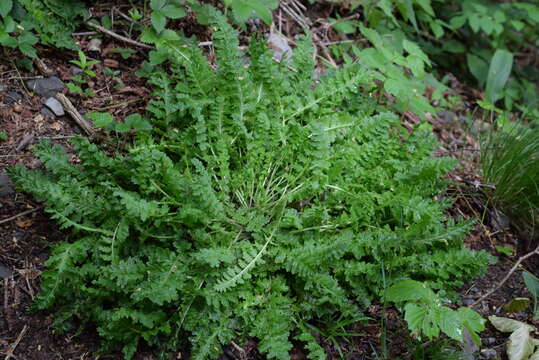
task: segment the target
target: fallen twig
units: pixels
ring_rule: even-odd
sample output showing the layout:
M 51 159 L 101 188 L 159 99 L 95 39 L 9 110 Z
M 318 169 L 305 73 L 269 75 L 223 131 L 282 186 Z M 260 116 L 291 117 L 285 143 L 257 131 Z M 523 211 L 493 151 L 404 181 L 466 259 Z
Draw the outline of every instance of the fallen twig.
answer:
M 28 329 L 28 325 L 24 325 L 23 329 L 21 331 L 18 336 L 16 340 L 10 347 L 7 352 L 6 356 L 4 359 L 4 360 L 8 360 L 12 358 L 14 358 L 13 353 L 18 345 L 22 339 L 24 335 Z
M 88 31 L 86 32 L 75 32 L 70 35 L 75 36 L 87 36 L 99 34 L 98 33 L 97 31 Z
M 27 210 L 15 215 L 5 219 L 1 220 L 0 219 L 0 224 L 6 223 L 25 215 L 32 213 L 39 210 L 43 208 L 42 206 L 39 207 Z
M 59 93 L 54 96 L 63 106 L 67 112 L 84 131 L 90 136 L 94 134 L 94 130 L 91 126 L 78 111 L 67 97 L 63 93 Z
M 87 25 L 94 28 L 99 31 L 117 39 L 131 44 L 140 47 L 148 49 L 154 49 L 154 47 L 150 45 L 142 43 L 132 39 L 125 37 L 105 28 L 99 25 L 90 22 L 86 22 L 86 26 Z
M 525 260 L 534 255 L 539 255 L 539 245 L 536 249 L 520 257 L 514 265 L 506 275 L 497 285 L 482 296 L 477 300 L 468 306 L 468 307 L 472 307 L 478 304 L 485 299 L 491 295 L 503 286 L 503 285 L 510 277 L 516 270 L 521 263 Z
M 51 69 L 49 68 L 45 62 L 41 59 L 37 57 L 36 56 L 33 60 L 36 66 L 40 72 L 41 73 L 45 76 L 50 77 L 48 76 L 52 76 L 56 73 Z

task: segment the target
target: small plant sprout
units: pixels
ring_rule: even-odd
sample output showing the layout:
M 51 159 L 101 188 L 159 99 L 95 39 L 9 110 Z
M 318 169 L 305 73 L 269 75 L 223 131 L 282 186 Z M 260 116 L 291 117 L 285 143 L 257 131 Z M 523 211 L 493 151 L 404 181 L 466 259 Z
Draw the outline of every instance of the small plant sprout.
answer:
M 80 69 L 80 73 L 73 75 L 71 79 L 74 82 L 70 82 L 66 85 L 70 93 L 81 94 L 90 97 L 94 95 L 92 90 L 88 87 L 83 90 L 83 85 L 87 84 L 88 79 L 97 75 L 91 68 L 100 62 L 96 60 L 89 60 L 83 52 L 79 50 L 78 53 L 78 60 L 71 60 L 69 61 Z

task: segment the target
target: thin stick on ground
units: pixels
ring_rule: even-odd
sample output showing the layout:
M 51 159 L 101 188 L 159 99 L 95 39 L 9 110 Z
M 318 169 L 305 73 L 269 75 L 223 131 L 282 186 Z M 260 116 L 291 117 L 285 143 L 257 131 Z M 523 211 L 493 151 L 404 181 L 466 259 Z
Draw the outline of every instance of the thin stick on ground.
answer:
M 520 257 L 514 265 L 502 280 L 493 288 L 486 293 L 473 303 L 468 306 L 468 307 L 472 307 L 478 304 L 485 299 L 491 295 L 503 286 L 503 285 L 510 277 L 516 270 L 523 261 L 534 255 L 539 255 L 539 245 L 536 249 Z
M 41 206 L 36 208 L 30 209 L 25 211 L 10 217 L 2 220 L 0 220 L 0 224 L 6 223 L 16 219 L 22 216 L 32 213 L 41 209 L 43 208 Z
M 57 93 L 55 97 L 63 106 L 67 112 L 75 121 L 86 133 L 86 134 L 90 136 L 94 134 L 94 130 L 88 122 L 84 118 L 65 95 L 61 93 Z
M 99 31 L 117 39 L 128 43 L 136 46 L 148 49 L 154 49 L 154 47 L 150 45 L 142 43 L 132 39 L 125 37 L 105 28 L 99 25 L 91 23 L 92 22 L 86 22 L 86 26 L 87 25 Z
M 22 330 L 19 334 L 17 338 L 13 344 L 12 344 L 7 352 L 6 356 L 4 359 L 4 360 L 8 360 L 15 357 L 14 356 L 13 354 L 16 348 L 22 339 L 28 328 L 27 324 L 26 326 L 25 324 Z

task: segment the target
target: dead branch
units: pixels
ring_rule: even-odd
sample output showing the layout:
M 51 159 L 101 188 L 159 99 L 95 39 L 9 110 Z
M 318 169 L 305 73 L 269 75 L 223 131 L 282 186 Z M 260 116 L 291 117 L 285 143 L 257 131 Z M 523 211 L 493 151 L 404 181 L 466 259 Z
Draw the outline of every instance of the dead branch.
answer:
M 520 257 L 514 265 L 502 280 L 493 288 L 486 293 L 473 303 L 468 306 L 468 307 L 472 307 L 478 304 L 485 299 L 501 288 L 503 285 L 510 277 L 516 270 L 523 261 L 534 255 L 539 255 L 539 245 L 536 249 Z
M 90 136 L 94 134 L 94 130 L 91 126 L 78 111 L 67 97 L 63 93 L 59 93 L 54 96 L 63 106 L 67 112 L 84 131 Z
M 25 324 L 22 330 L 19 334 L 15 342 L 12 344 L 7 352 L 6 356 L 4 359 L 4 360 L 8 360 L 12 358 L 14 358 L 13 354 L 16 348 L 22 339 L 28 329 L 28 326 L 26 325 Z
M 105 28 L 99 25 L 90 22 L 86 22 L 86 26 L 87 25 L 99 31 L 117 39 L 128 43 L 136 46 L 148 49 L 154 49 L 154 47 L 150 45 L 142 43 L 132 39 L 125 37 Z
M 0 224 L 6 223 L 25 215 L 32 213 L 39 210 L 43 208 L 42 206 L 39 207 L 31 209 L 25 211 L 10 217 L 2 220 L 0 220 Z

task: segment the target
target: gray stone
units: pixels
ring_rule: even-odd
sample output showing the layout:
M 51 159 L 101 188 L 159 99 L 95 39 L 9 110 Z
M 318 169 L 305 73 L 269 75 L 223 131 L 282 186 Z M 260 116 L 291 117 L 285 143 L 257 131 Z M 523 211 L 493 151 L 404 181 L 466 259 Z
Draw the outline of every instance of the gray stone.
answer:
M 40 111 L 41 114 L 48 117 L 54 118 L 55 116 L 55 114 L 50 110 L 46 107 L 42 107 L 42 109 Z
M 475 301 L 474 299 L 470 298 L 466 298 L 462 300 L 462 303 L 464 306 L 468 306 L 474 303 Z
M 14 187 L 13 184 L 8 176 L 5 171 L 1 171 L 0 174 L 0 197 L 6 197 L 11 195 L 15 193 Z
M 5 96 L 3 101 L 6 105 L 10 105 L 21 104 L 23 100 L 23 95 L 18 91 L 9 91 Z
M 41 97 L 48 98 L 53 96 L 57 93 L 63 91 L 64 87 L 63 82 L 59 78 L 55 76 L 50 76 L 52 77 L 38 79 L 34 79 L 26 81 L 26 86 L 32 91 Z
M 497 351 L 493 349 L 485 349 L 481 351 L 482 358 L 485 359 L 492 359 L 497 357 Z
M 101 48 L 102 40 L 98 38 L 92 38 L 88 44 L 88 51 L 93 52 L 101 52 Z
M 63 116 L 65 113 L 64 109 L 62 105 L 56 98 L 52 97 L 51 97 L 46 100 L 44 104 L 57 116 Z
M 287 38 L 276 34 L 271 34 L 268 39 L 268 45 L 274 55 L 274 58 L 279 61 L 290 61 L 292 56 L 293 51 L 291 47 L 289 46 Z
M 83 73 L 82 69 L 74 65 L 71 66 L 71 71 L 73 75 L 78 75 Z
M 12 271 L 8 268 L 1 264 L 0 265 L 0 278 L 8 278 L 12 276 Z
M 496 343 L 496 338 L 492 337 L 489 337 L 484 339 L 481 341 L 485 344 L 483 345 L 491 345 Z

